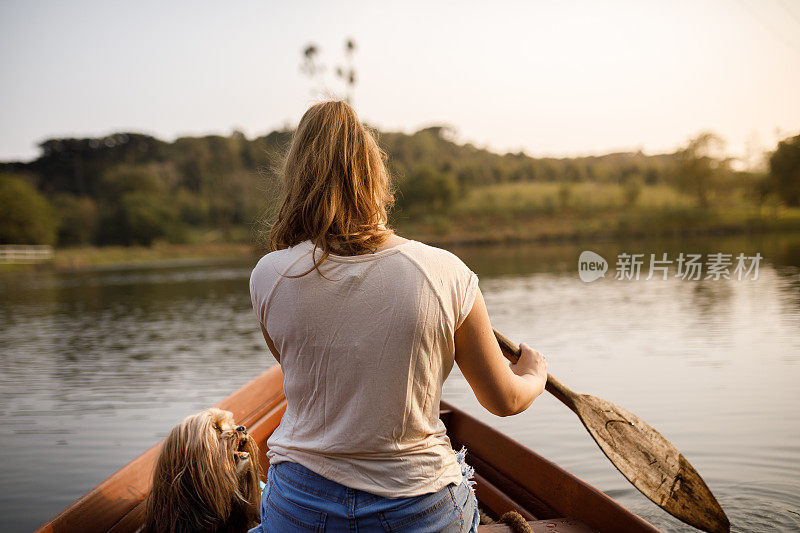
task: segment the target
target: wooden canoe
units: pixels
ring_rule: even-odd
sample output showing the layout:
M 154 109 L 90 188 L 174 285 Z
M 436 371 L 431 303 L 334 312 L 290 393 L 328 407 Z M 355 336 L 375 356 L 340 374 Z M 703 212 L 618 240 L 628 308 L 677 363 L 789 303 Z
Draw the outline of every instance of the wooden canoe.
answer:
M 441 402 L 441 415 L 455 450 L 465 445 L 468 449 L 467 462 L 475 468 L 476 493 L 482 510 L 495 518 L 510 510 L 516 510 L 530 523 L 535 531 L 583 532 L 588 531 L 637 533 L 659 531 L 650 524 L 595 488 L 505 435 L 449 404 Z M 143 517 L 143 501 L 149 488 L 153 466 L 161 444 L 157 444 L 132 461 L 68 507 L 37 531 L 44 532 L 134 532 L 140 527 Z M 286 403 L 283 391 L 283 375 L 278 365 L 269 369 L 218 403 L 218 407 L 232 412 L 236 421 L 247 426 L 260 447 L 262 464 L 266 466 L 266 440 L 280 422 Z M 503 525 L 485 525 L 480 527 L 481 533 L 511 531 Z

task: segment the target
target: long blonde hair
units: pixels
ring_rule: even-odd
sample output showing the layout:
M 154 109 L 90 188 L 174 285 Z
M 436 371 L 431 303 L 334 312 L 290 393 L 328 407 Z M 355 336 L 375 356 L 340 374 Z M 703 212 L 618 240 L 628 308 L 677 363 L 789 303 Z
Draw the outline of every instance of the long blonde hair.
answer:
M 155 464 L 152 486 L 146 500 L 144 532 L 149 533 L 177 533 L 189 531 L 230 532 L 244 532 L 259 521 L 260 493 L 259 479 L 261 475 L 258 448 L 255 441 L 242 426 L 236 426 L 230 412 L 214 408 L 210 408 L 186 418 L 171 430 L 163 443 Z
M 321 257 L 314 265 L 314 270 L 332 253 L 341 249 L 347 256 L 365 253 L 375 248 L 394 232 L 386 227 L 389 209 L 395 202 L 386 165 L 387 156 L 377 143 L 372 133 L 361 123 L 352 107 L 342 101 L 327 101 L 311 106 L 303 116 L 294 134 L 280 172 L 283 186 L 280 209 L 270 231 L 270 246 L 272 250 L 287 248 L 309 239 L 322 251 Z

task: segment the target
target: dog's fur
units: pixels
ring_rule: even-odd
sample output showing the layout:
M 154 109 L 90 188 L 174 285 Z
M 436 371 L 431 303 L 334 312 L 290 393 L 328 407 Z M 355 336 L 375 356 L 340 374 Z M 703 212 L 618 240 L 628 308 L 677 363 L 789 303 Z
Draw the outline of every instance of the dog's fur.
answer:
M 144 533 L 233 532 L 245 531 L 259 522 L 260 492 L 259 479 L 261 475 L 256 442 L 243 427 L 237 427 L 230 412 L 214 408 L 189 416 L 172 429 L 164 442 L 155 466 L 152 487 L 147 499 Z

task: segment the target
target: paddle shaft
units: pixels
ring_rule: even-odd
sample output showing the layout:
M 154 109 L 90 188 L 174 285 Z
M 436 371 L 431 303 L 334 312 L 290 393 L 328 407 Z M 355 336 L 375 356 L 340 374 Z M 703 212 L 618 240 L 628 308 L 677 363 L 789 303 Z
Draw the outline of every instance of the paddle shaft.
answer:
M 575 406 L 575 398 L 577 394 L 548 372 L 545 389 L 558 399 L 573 411 L 577 412 Z M 517 363 L 520 356 L 520 347 L 494 328 L 493 330 L 504 356 L 512 363 Z

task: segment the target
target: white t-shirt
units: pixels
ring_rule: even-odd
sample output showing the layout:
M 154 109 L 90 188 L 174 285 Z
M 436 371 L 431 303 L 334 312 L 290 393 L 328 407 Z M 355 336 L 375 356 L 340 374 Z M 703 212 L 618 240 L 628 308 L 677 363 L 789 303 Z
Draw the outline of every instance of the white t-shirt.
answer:
M 372 254 L 353 256 L 330 255 L 320 267 L 324 278 L 315 270 L 297 279 L 285 275 L 300 274 L 312 267 L 312 250 L 318 259 L 322 253 L 308 240 L 295 246 L 264 255 L 252 271 L 250 285 L 253 309 L 279 351 L 288 406 L 280 424 L 268 441 L 270 462 L 292 461 L 343 485 L 386 497 L 408 497 L 437 491 L 452 482 L 460 483 L 463 477 L 438 412 L 442 386 L 454 363 L 454 333 L 471 310 L 478 288 L 478 277 L 453 253 L 412 240 Z

